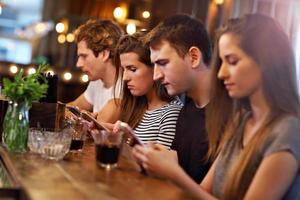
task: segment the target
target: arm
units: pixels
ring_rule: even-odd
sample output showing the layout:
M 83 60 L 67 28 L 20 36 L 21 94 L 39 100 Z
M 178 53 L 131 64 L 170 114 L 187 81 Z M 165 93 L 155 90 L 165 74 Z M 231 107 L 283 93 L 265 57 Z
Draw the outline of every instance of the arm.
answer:
M 81 110 L 92 111 L 93 105 L 91 104 L 85 99 L 84 94 L 81 94 L 78 98 L 73 101 L 68 103 L 69 105 L 76 106 Z
M 98 121 L 109 123 L 114 123 L 119 119 L 120 115 L 120 106 L 119 108 L 120 103 L 120 99 L 110 99 L 105 105 L 98 113 L 97 118 Z
M 264 158 L 257 171 L 252 181 L 248 190 L 247 191 L 244 199 L 247 200 L 253 199 L 260 200 L 271 200 L 282 199 L 292 182 L 296 176 L 299 169 L 299 166 L 295 158 L 291 153 L 286 151 L 274 153 Z
M 208 185 L 202 188 L 202 184 L 200 186 L 190 178 L 178 164 L 172 152 L 165 149 L 149 147 L 143 147 L 136 145 L 133 150 L 133 154 L 136 159 L 141 162 L 144 168 L 148 171 L 157 175 L 170 179 L 185 190 L 190 194 L 197 199 L 210 200 L 215 200 L 216 198 L 212 196 L 209 192 L 205 191 L 206 189 L 209 191 Z M 211 179 L 213 174 L 213 170 L 210 170 L 210 178 L 205 178 L 207 183 L 212 182 Z

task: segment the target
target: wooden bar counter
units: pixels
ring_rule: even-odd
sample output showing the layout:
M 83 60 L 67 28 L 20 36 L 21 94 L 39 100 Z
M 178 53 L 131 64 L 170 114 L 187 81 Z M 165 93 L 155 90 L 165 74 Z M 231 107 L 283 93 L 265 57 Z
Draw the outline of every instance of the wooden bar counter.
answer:
M 1 145 L 0 150 L 2 160 L 7 161 L 7 166 L 10 172 L 17 180 L 28 196 L 32 200 L 84 200 L 88 199 L 115 200 L 161 200 L 159 199 L 168 200 L 191 199 L 185 195 L 183 191 L 171 182 L 165 180 L 143 175 L 139 171 L 136 164 L 126 156 L 126 150 L 120 158 L 118 167 L 111 170 L 105 170 L 96 165 L 94 145 L 89 141 L 84 147 L 83 152 L 78 154 L 68 154 L 63 160 L 59 161 L 46 160 L 35 154 L 29 152 L 22 154 L 17 154 L 7 153 Z

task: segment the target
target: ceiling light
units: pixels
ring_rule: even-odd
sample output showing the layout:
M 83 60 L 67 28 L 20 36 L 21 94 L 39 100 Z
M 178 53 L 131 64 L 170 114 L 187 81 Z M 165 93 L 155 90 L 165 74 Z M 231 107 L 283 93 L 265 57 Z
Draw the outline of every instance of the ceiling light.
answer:
M 14 74 L 18 72 L 18 67 L 15 65 L 11 65 L 10 68 L 10 72 Z
M 147 19 L 148 18 L 150 17 L 150 12 L 148 11 L 144 11 L 142 14 L 143 18 Z
M 128 23 L 126 27 L 126 32 L 130 35 L 134 34 L 136 31 L 136 25 L 133 23 Z
M 36 69 L 32 67 L 28 69 L 28 74 L 32 74 L 36 73 Z
M 60 34 L 57 39 L 57 41 L 61 44 L 65 43 L 66 40 L 66 36 L 64 34 Z
M 70 43 L 74 41 L 75 37 L 73 33 L 68 33 L 66 37 L 67 42 L 71 42 Z
M 60 22 L 56 24 L 55 28 L 58 33 L 61 33 L 65 31 L 65 27 L 64 23 Z
M 88 75 L 85 74 L 81 76 L 81 81 L 84 82 L 88 82 L 89 80 Z
M 66 81 L 68 81 L 72 79 L 72 74 L 70 72 L 66 72 L 66 74 L 65 72 L 63 76 Z

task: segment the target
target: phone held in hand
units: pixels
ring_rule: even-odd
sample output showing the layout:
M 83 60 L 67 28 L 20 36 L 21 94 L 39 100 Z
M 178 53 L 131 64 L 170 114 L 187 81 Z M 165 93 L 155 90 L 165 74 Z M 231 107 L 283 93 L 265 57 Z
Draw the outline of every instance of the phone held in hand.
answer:
M 134 132 L 134 131 L 130 126 L 123 122 L 120 123 L 118 128 L 126 134 L 128 138 L 127 140 L 127 144 L 132 147 L 136 145 L 139 145 L 144 146 L 143 142 L 142 142 Z
M 90 122 L 94 122 L 94 123 L 99 130 L 105 130 L 109 132 L 111 131 L 105 127 L 102 123 L 98 121 L 89 113 L 85 111 L 83 111 L 82 113 L 81 111 L 82 118 Z
M 79 117 L 81 117 L 81 112 L 78 108 L 74 106 L 66 105 L 66 108 L 72 113 L 76 116 Z
M 102 123 L 98 121 L 90 114 L 86 111 L 82 111 L 82 112 L 76 107 L 67 105 L 66 108 L 76 116 L 78 117 L 82 117 L 83 119 L 88 121 L 90 122 L 94 122 L 95 126 L 100 130 L 104 130 L 109 131 Z

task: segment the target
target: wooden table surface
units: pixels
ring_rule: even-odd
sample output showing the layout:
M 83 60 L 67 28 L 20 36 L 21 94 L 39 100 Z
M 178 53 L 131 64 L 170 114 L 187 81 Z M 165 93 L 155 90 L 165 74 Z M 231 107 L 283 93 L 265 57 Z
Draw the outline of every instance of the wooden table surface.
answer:
M 99 199 L 104 200 L 154 200 L 169 200 L 190 199 L 183 191 L 172 183 L 168 181 L 144 175 L 140 173 L 136 164 L 126 156 L 129 153 L 123 149 L 123 155 L 120 159 L 118 168 L 111 170 L 105 170 L 96 165 L 94 146 L 92 143 L 85 144 L 83 152 L 79 154 L 68 154 L 63 160 L 59 161 L 46 160 L 35 154 L 28 152 L 24 154 L 9 154 L 9 158 L 13 167 L 18 180 L 28 195 L 33 200 L 58 200 L 60 199 L 67 200 Z

